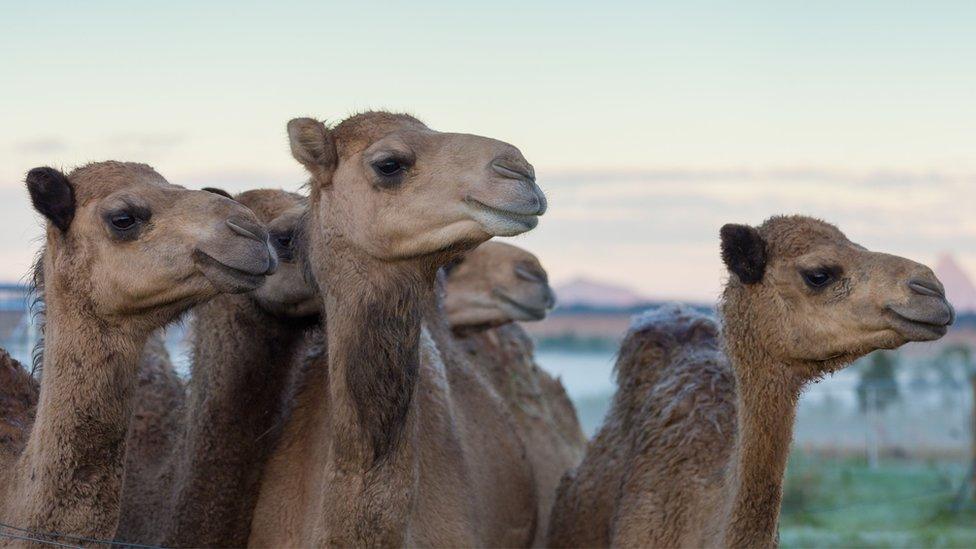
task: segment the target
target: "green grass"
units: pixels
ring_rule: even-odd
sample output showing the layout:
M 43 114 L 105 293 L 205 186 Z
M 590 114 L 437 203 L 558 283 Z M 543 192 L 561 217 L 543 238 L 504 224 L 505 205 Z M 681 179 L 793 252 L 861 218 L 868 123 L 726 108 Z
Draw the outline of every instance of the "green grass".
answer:
M 790 547 L 976 547 L 976 511 L 970 510 L 958 514 L 950 511 L 956 490 L 965 473 L 964 465 L 935 462 L 923 463 L 891 460 L 882 462 L 877 469 L 870 469 L 862 458 L 819 458 L 797 453 L 791 459 L 788 468 L 780 527 L 781 546 Z

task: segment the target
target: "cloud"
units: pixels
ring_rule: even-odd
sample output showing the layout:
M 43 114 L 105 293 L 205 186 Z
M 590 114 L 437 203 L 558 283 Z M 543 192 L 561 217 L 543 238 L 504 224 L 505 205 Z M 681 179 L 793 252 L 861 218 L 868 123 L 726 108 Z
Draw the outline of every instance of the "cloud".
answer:
M 262 188 L 282 188 L 288 190 L 298 191 L 308 178 L 300 168 L 296 167 L 293 171 L 278 171 L 227 169 L 215 169 L 211 171 L 199 171 L 184 173 L 178 173 L 167 177 L 171 182 L 193 188 L 208 186 L 216 186 L 232 192 L 240 192 L 251 189 Z
M 178 147 L 187 141 L 187 137 L 181 133 L 161 132 L 128 132 L 109 136 L 105 140 L 106 144 L 118 148 L 127 153 L 132 153 L 142 155 L 155 155 L 168 152 Z
M 31 154 L 42 155 L 60 153 L 67 150 L 68 146 L 66 142 L 60 139 L 51 137 L 46 137 L 18 142 L 13 144 L 12 149 L 17 152 L 25 154 Z
M 837 224 L 849 237 L 872 249 L 894 253 L 925 262 L 943 250 L 961 254 L 976 247 L 976 217 L 970 204 L 976 203 L 976 174 L 942 172 L 874 170 L 860 172 L 813 168 L 752 170 L 748 169 L 703 170 L 679 169 L 558 174 L 542 179 L 551 207 L 538 228 L 522 240 L 534 249 L 556 278 L 570 278 L 580 274 L 627 282 L 655 295 L 713 295 L 721 280 L 722 269 L 718 257 L 718 227 L 727 222 L 759 223 L 773 214 L 800 213 L 815 216 Z
M 760 168 L 732 167 L 709 169 L 674 167 L 642 170 L 596 170 L 552 171 L 545 178 L 553 183 L 575 185 L 592 183 L 597 181 L 605 183 L 636 181 L 648 183 L 703 183 L 729 181 L 766 182 L 774 181 L 795 183 L 812 182 L 839 184 L 873 188 L 895 188 L 919 185 L 942 185 L 976 184 L 976 173 L 957 173 L 928 170 L 903 170 L 885 169 L 863 170 L 845 170 L 815 167 Z

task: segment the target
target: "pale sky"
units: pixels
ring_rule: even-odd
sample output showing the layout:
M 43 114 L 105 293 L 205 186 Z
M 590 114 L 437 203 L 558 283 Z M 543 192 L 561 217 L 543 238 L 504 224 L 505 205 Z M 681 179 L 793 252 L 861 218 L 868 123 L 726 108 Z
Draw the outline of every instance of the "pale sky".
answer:
M 31 167 L 48 164 L 67 169 L 87 161 L 113 159 L 149 162 L 172 182 L 192 187 L 218 185 L 233 191 L 268 186 L 297 190 L 305 176 L 289 154 L 283 125 L 291 118 L 305 114 L 334 121 L 368 108 L 405 109 L 437 129 L 489 135 L 518 145 L 534 166 L 552 207 L 535 231 L 514 241 L 537 253 L 556 281 L 581 275 L 627 284 L 655 297 L 713 299 L 722 281 L 716 232 L 725 221 L 754 222 L 776 213 L 810 213 L 833 221 L 861 244 L 931 263 L 939 252 L 951 251 L 972 274 L 976 267 L 976 2 L 689 2 L 487 2 L 479 6 L 416 2 L 276 2 L 268 6 L 250 2 L 203 3 L 172 1 L 149 6 L 118 2 L 1 2 L 0 37 L 0 280 L 18 280 L 27 269 L 40 230 L 21 183 Z

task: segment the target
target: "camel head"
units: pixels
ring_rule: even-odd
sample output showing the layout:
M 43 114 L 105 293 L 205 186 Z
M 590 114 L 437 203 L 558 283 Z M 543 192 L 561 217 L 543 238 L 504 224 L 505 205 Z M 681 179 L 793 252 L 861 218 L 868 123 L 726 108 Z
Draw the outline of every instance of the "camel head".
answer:
M 555 296 L 548 282 L 548 275 L 534 255 L 520 248 L 499 242 L 490 241 L 484 243 L 449 265 L 444 306 L 449 323 L 454 331 L 491 328 L 515 321 L 542 320 L 555 304 Z
M 32 169 L 25 180 L 33 205 L 48 221 L 44 262 L 47 300 L 55 288 L 63 295 L 84 296 L 96 314 L 104 319 L 132 319 L 153 314 L 162 314 L 156 325 L 219 293 L 251 291 L 260 286 L 267 275 L 276 271 L 277 259 L 269 241 L 267 232 L 247 208 L 232 200 L 208 192 L 188 190 L 172 184 L 147 165 L 109 161 L 86 165 L 67 174 L 49 167 Z
M 308 117 L 289 121 L 288 130 L 293 156 L 312 173 L 311 192 L 313 214 L 329 226 L 327 230 L 375 258 L 388 261 L 421 257 L 448 250 L 461 252 L 495 236 L 511 236 L 533 229 L 546 209 L 546 198 L 535 182 L 534 170 L 516 147 L 497 140 L 472 135 L 436 132 L 411 116 L 381 112 L 368 112 L 351 117 L 332 128 Z
M 822 221 L 803 216 L 771 217 L 760 226 L 726 225 L 721 229 L 722 257 L 731 274 L 723 296 L 722 310 L 725 321 L 726 340 L 730 348 L 740 343 L 760 350 L 775 361 L 808 366 L 812 376 L 844 365 L 874 350 L 895 348 L 912 341 L 930 341 L 942 337 L 954 320 L 954 311 L 946 299 L 943 286 L 928 267 L 904 258 L 868 250 L 852 242 L 836 227 Z M 739 326 L 749 326 L 751 337 L 741 331 Z
M 297 246 L 298 237 L 307 208 L 307 198 L 299 194 L 273 189 L 258 189 L 244 192 L 233 198 L 251 209 L 268 230 L 270 238 L 279 259 L 278 271 L 267 278 L 266 283 L 251 293 L 251 297 L 265 310 L 281 317 L 294 318 L 311 317 L 319 314 L 321 303 L 317 289 L 306 277 Z

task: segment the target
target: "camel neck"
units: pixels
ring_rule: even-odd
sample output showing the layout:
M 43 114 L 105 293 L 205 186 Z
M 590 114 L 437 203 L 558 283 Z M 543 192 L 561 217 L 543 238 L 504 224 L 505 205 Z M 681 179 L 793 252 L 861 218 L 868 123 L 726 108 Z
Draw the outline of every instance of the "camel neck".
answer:
M 46 302 L 47 316 L 50 320 L 46 328 L 41 390 L 36 418 L 23 458 L 24 496 L 33 501 L 59 502 L 56 510 L 45 509 L 28 518 L 31 527 L 102 536 L 112 534 L 117 520 L 127 427 L 132 405 L 133 384 L 140 354 L 149 334 L 135 328 L 132 334 L 123 326 L 111 326 L 86 313 L 86 309 L 63 304 L 58 297 L 48 294 Z
M 331 258 L 325 298 L 329 371 L 334 424 L 338 459 L 344 456 L 356 460 L 358 466 L 369 468 L 403 446 L 410 408 L 414 400 L 419 372 L 422 312 L 434 298 L 434 271 L 407 262 L 393 263 L 336 253 Z
M 313 320 L 280 318 L 266 312 L 247 296 L 223 294 L 196 309 L 192 339 L 194 363 L 189 383 L 191 397 L 208 407 L 207 417 L 216 413 L 227 419 L 239 420 L 238 412 L 249 410 L 264 415 L 268 410 L 268 406 L 276 407 L 289 370 L 306 329 L 312 326 Z M 262 391 L 252 391 L 256 387 L 261 387 Z
M 229 544 L 245 546 L 252 512 L 257 500 L 258 487 L 266 461 L 277 441 L 279 423 L 293 366 L 301 349 L 306 328 L 313 323 L 309 320 L 279 318 L 264 311 L 249 296 L 223 294 L 196 310 L 192 342 L 194 363 L 189 385 L 185 433 L 179 459 L 173 523 L 165 544 L 176 546 Z M 206 512 L 201 512 L 200 501 L 207 501 Z
M 733 358 L 737 391 L 737 431 L 726 489 L 728 508 L 724 545 L 732 547 L 773 547 L 777 545 L 777 530 L 782 494 L 783 480 L 789 453 L 798 399 L 803 383 L 799 378 L 788 374 L 790 366 L 761 360 L 753 361 Z

